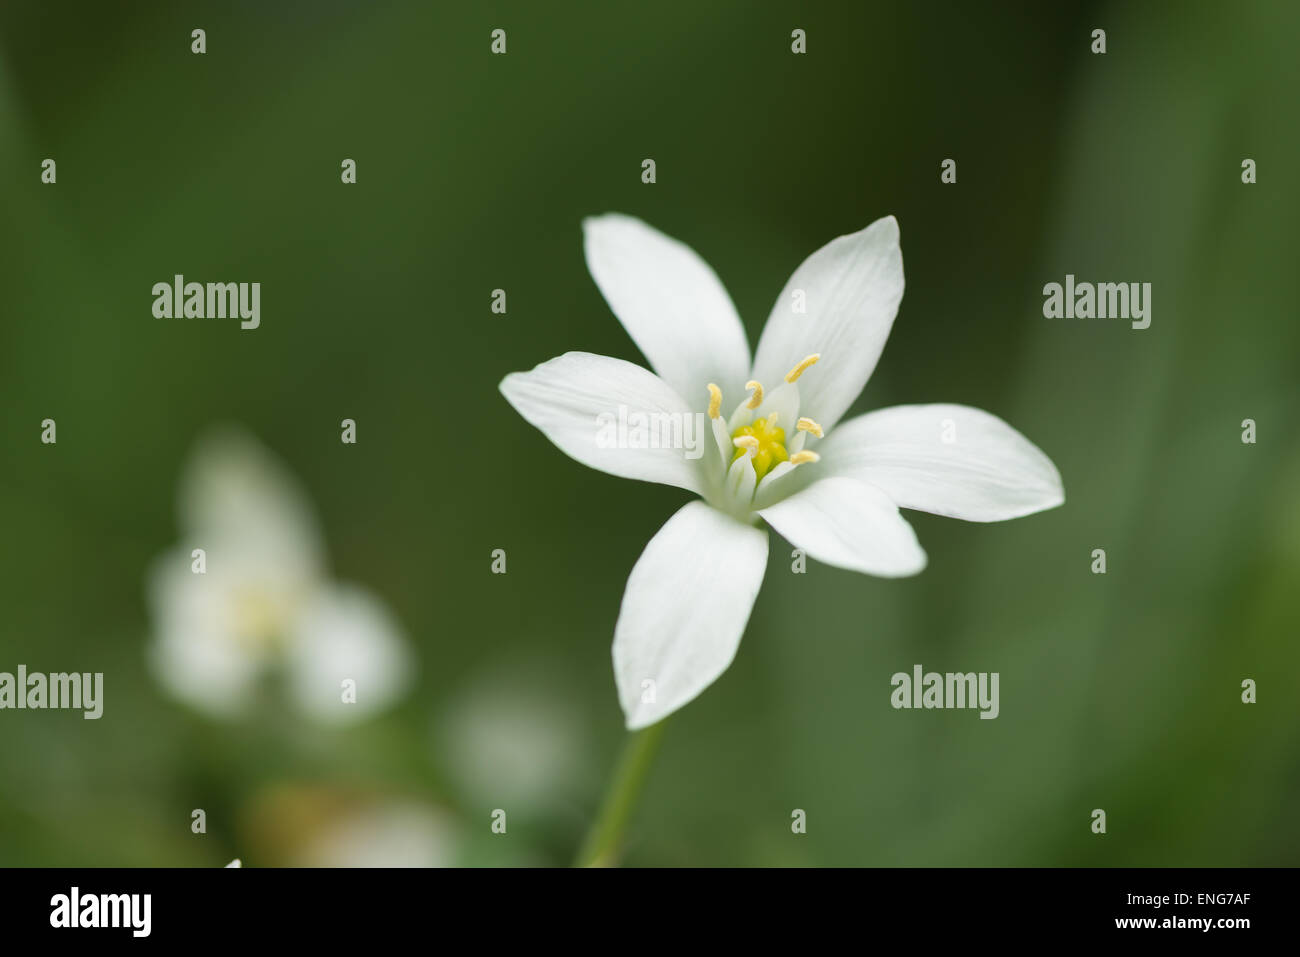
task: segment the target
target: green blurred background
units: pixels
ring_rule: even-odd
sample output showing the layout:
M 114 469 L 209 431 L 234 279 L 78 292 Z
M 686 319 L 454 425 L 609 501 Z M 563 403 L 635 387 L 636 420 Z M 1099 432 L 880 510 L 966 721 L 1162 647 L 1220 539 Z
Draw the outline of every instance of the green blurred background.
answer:
M 788 274 L 817 246 L 892 212 L 900 221 L 907 288 L 887 350 L 856 408 L 945 400 L 987 408 L 1025 433 L 1058 464 L 1066 506 L 1011 523 L 980 526 L 909 512 L 931 563 L 919 578 L 890 582 L 815 565 L 790 575 L 789 548 L 774 538 L 767 579 L 733 668 L 671 721 L 626 844 L 632 865 L 1228 865 L 1300 863 L 1300 649 L 1300 339 L 1296 245 L 1300 6 L 1290 3 L 976 4 L 184 3 L 23 2 L 0 10 L 0 429 L 0 669 L 104 671 L 106 713 L 0 711 L 0 865 L 293 864 L 336 808 L 416 808 L 433 864 L 567 863 L 592 817 L 624 735 L 608 653 L 624 581 L 643 546 L 687 493 L 598 474 L 566 458 L 512 411 L 496 390 L 501 377 L 573 348 L 642 361 L 586 273 L 579 220 L 608 210 L 632 213 L 691 245 L 718 270 L 754 341 Z M 372 588 L 400 620 L 421 663 L 414 690 L 388 713 L 346 731 L 312 727 L 274 713 L 219 723 L 167 697 L 146 667 L 145 567 L 176 540 L 176 480 L 198 436 L 229 421 L 246 426 L 301 479 L 322 518 L 335 577 Z M 180 271 L 193 279 L 262 282 L 262 328 L 152 318 L 150 286 Z M 941 671 L 1000 671 L 1002 715 L 891 709 L 889 676 L 916 663 Z M 1070 272 L 1081 280 L 1152 282 L 1153 325 L 1043 319 L 1041 286 Z M 489 55 L 491 29 L 507 29 L 508 55 Z M 357 419 L 359 444 L 339 443 L 341 418 Z M 342 158 L 358 160 L 358 185 L 339 183 Z M 58 420 L 58 445 L 39 443 L 44 417 Z M 508 550 L 508 575 L 490 574 L 492 549 Z M 207 810 L 208 834 L 191 834 L 190 809 Z M 1108 575 L 1089 573 L 1095 547 L 1108 550 Z M 43 158 L 58 160 L 58 184 L 40 184 Z M 1108 834 L 1090 833 L 1092 808 L 1107 810 Z M 492 809 L 508 810 L 508 834 L 491 834 Z M 793 28 L 807 30 L 808 54 L 789 52 Z M 958 184 L 939 183 L 946 157 L 958 160 Z M 1259 683 L 1258 704 L 1239 702 L 1245 677 Z M 1242 419 L 1258 421 L 1258 444 L 1240 442 Z M 807 835 L 791 834 L 791 809 L 807 811 Z M 1258 161 L 1258 184 L 1240 182 L 1244 157 Z M 207 30 L 207 54 L 190 54 L 193 28 Z M 1090 53 L 1092 29 L 1107 30 L 1108 53 Z M 508 290 L 507 315 L 488 309 L 496 287 Z M 641 184 L 644 157 L 657 160 L 658 183 Z

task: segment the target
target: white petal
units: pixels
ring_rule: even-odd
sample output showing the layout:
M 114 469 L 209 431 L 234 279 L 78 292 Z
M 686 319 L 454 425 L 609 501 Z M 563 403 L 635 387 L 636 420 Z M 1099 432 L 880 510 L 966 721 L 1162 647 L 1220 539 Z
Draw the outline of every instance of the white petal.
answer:
M 793 274 L 777 301 L 762 334 L 755 359 L 754 378 L 768 388 L 775 388 L 795 365 L 808 355 L 820 353 L 821 359 L 798 379 L 801 399 L 800 414 L 811 417 L 829 430 L 859 395 L 875 367 L 893 323 L 905 287 L 897 221 L 891 216 L 878 220 L 861 231 L 835 239 L 811 255 Z M 793 312 L 794 291 L 802 290 L 806 298 L 806 314 Z
M 727 428 L 727 424 L 722 417 L 718 416 L 710 421 L 716 445 L 719 451 L 721 471 L 725 473 L 734 455 L 735 448 Z
M 755 410 L 750 409 L 747 404 L 747 400 L 743 400 L 737 406 L 727 421 L 725 428 L 729 433 L 733 433 L 739 428 L 750 425 L 756 417 Z
M 826 474 L 819 469 L 813 473 L 808 470 L 818 468 L 810 464 L 795 465 L 787 461 L 776 464 L 758 484 L 753 502 L 756 509 L 764 508 L 802 488 Z M 790 454 L 794 454 L 796 450 L 790 450 Z
M 393 800 L 345 810 L 324 821 L 291 859 L 292 866 L 320 868 L 426 868 L 452 866 L 460 838 L 457 827 L 448 815 L 435 808 L 416 801 Z
M 819 446 L 823 465 L 830 473 L 850 476 L 880 487 L 900 506 L 971 521 L 988 522 L 1015 518 L 1060 505 L 1065 500 L 1060 475 L 1051 460 L 1029 440 L 999 418 L 976 408 L 949 404 L 896 406 L 868 413 L 841 425 Z
M 287 590 L 278 584 L 265 587 L 259 573 L 215 549 L 209 554 L 206 574 L 193 574 L 189 549 L 170 550 L 154 561 L 146 576 L 146 593 L 154 634 L 148 653 L 150 668 L 168 693 L 196 709 L 221 718 L 233 717 L 249 705 L 259 676 L 273 657 L 277 635 L 270 633 L 275 621 L 284 617 L 292 601 Z
M 409 688 L 413 674 L 413 663 L 403 635 L 383 604 L 358 586 L 342 586 L 317 592 L 296 622 L 289 639 L 286 668 L 291 690 L 300 706 L 310 716 L 324 722 L 343 723 L 363 718 L 386 707 Z M 355 682 L 355 703 L 344 701 L 344 681 Z
M 767 555 L 767 533 L 731 518 L 700 502 L 689 503 L 676 513 L 650 541 L 630 574 L 615 631 L 613 661 L 619 696 L 629 730 L 653 724 L 692 700 L 726 670 L 734 657 L 763 578 Z
M 752 500 L 757 480 L 756 472 L 753 465 L 753 456 L 748 454 L 735 460 L 729 468 L 726 479 L 726 490 L 729 496 L 735 501 L 748 503 Z
M 764 477 L 758 485 L 759 491 L 765 491 L 778 482 L 783 477 L 791 472 L 798 467 L 787 460 L 776 464 Z
M 678 394 L 664 381 L 642 367 L 623 360 L 580 352 L 572 352 L 543 363 L 529 372 L 508 374 L 499 386 L 502 393 L 523 418 L 543 432 L 560 449 L 583 465 L 617 476 L 671 485 L 697 492 L 701 491 L 702 457 L 708 453 L 712 431 L 704 413 L 692 412 Z M 680 448 L 634 448 L 636 416 L 657 416 L 672 415 L 692 441 L 679 441 Z M 629 423 L 620 439 L 619 421 Z
M 773 414 L 777 415 L 777 425 L 785 432 L 787 448 L 791 438 L 797 434 L 796 427 L 800 412 L 801 395 L 798 384 L 781 382 L 780 385 L 767 393 L 762 404 L 754 413 L 755 418 L 770 419 Z
M 761 515 L 790 542 L 822 563 L 884 577 L 898 577 L 916 574 L 925 567 L 926 559 L 913 530 L 884 492 L 867 484 L 843 477 L 828 477 L 815 482 L 806 488 L 760 511 Z
M 727 401 L 733 400 L 748 373 L 750 354 L 744 330 L 731 299 L 711 267 L 689 247 L 634 218 L 619 213 L 584 219 L 585 253 L 589 270 L 611 309 L 657 373 L 695 407 L 708 400 L 707 383 L 719 384 Z
M 181 529 L 195 545 L 211 551 L 220 545 L 228 552 L 239 552 L 267 566 L 280 566 L 283 574 L 306 578 L 318 573 L 324 565 L 322 536 L 310 500 L 296 478 L 273 455 L 250 434 L 233 426 L 210 431 L 198 442 L 183 471 L 178 492 Z

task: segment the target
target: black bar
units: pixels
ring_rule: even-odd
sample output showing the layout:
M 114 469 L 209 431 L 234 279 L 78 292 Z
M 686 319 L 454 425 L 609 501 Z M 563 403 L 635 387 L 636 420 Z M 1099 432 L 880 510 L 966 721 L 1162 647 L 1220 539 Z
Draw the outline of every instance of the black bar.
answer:
M 494 937 L 513 929 L 572 941 L 600 929 L 602 940 L 672 940 L 670 925 L 701 923 L 733 933 L 767 933 L 774 923 L 825 931 L 836 926 L 878 940 L 921 932 L 927 944 L 937 940 L 1024 941 L 1131 938 L 1139 944 L 1208 940 L 1228 944 L 1261 932 L 1271 937 L 1285 930 L 1294 896 L 1294 871 L 1287 869 L 950 869 L 673 870 L 270 870 L 54 869 L 0 872 L 5 888 L 0 915 L 7 943 L 76 939 L 80 945 L 136 940 L 244 944 L 254 941 L 331 944 L 374 941 L 376 935 L 420 935 L 432 950 L 474 931 Z M 118 927 L 64 927 L 75 886 L 82 916 L 118 914 Z M 105 903 L 102 895 L 148 895 L 148 934 L 144 936 L 144 896 L 137 897 L 130 908 L 120 896 Z

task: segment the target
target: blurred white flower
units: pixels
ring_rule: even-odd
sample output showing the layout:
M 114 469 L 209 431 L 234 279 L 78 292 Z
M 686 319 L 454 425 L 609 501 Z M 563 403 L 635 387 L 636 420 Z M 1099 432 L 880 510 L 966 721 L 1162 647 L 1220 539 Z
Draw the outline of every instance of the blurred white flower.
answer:
M 179 492 L 181 545 L 159 557 L 148 572 L 146 591 L 155 629 L 149 655 L 154 674 L 170 693 L 197 709 L 219 717 L 235 717 L 251 703 L 260 681 L 273 670 L 281 673 L 292 702 L 310 718 L 336 724 L 366 717 L 389 704 L 409 687 L 412 659 L 399 627 L 379 600 L 358 586 L 335 584 L 326 578 L 323 540 L 308 499 L 292 477 L 251 435 L 228 429 L 201 439 L 181 478 Z M 194 549 L 204 550 L 202 574 L 195 570 Z M 355 702 L 345 701 L 345 681 L 354 682 Z
M 353 790 L 344 786 L 309 783 L 278 783 L 254 794 L 241 814 L 241 843 L 263 866 L 316 867 L 453 867 L 464 839 L 463 828 L 455 816 L 443 807 L 407 795 Z
M 229 864 L 225 865 L 225 868 L 242 868 L 241 859 L 237 858 L 232 860 Z
M 456 828 L 451 818 L 434 808 L 414 801 L 386 801 L 359 807 L 325 822 L 319 831 L 313 834 L 291 860 L 291 866 L 314 867 L 451 867 L 458 842 Z
M 555 688 L 557 682 L 537 667 L 522 671 L 498 671 L 479 679 L 455 698 L 442 715 L 436 729 L 438 749 L 455 781 L 471 800 L 484 805 L 500 804 L 521 807 L 533 812 L 553 808 L 584 787 L 580 779 L 587 771 L 582 755 L 586 752 L 584 728 L 578 714 Z

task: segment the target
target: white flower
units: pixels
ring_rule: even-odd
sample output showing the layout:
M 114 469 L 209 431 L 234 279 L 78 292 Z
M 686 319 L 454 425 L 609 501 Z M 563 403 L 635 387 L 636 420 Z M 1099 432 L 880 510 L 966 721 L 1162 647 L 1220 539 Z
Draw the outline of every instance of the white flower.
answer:
M 439 762 L 469 800 L 486 807 L 521 806 L 529 817 L 561 809 L 568 811 L 575 787 L 580 788 L 588 769 L 583 760 L 584 723 L 560 690 L 564 684 L 535 663 L 514 657 L 511 670 L 498 668 L 466 685 L 440 714 L 436 727 Z
M 147 577 L 147 596 L 155 626 L 149 658 L 156 676 L 172 694 L 196 708 L 220 717 L 231 717 L 248 708 L 264 676 L 278 670 L 297 708 L 313 719 L 337 724 L 367 716 L 392 702 L 410 683 L 410 655 L 397 625 L 380 601 L 360 587 L 334 584 L 326 577 L 323 541 L 305 494 L 264 448 L 243 432 L 223 431 L 201 440 L 181 479 L 179 498 L 182 544 L 156 560 Z M 344 681 L 355 681 L 355 703 L 344 702 Z M 197 571 L 195 549 L 204 550 L 202 572 Z
M 464 830 L 456 816 L 441 806 L 398 793 L 357 790 L 349 786 L 312 783 L 277 782 L 257 792 L 241 811 L 241 844 L 264 867 L 453 867 L 464 844 Z
M 716 274 L 693 250 L 631 217 L 611 214 L 584 221 L 586 264 L 611 308 L 658 374 L 618 359 L 574 351 L 502 380 L 501 392 L 521 415 L 576 461 L 611 474 L 682 487 L 703 497 L 681 508 L 650 541 L 630 574 L 615 631 L 612 656 L 620 700 L 630 730 L 650 725 L 692 700 L 730 666 L 766 570 L 767 536 L 757 521 L 762 518 L 798 548 L 827 564 L 881 576 L 905 576 L 921 572 L 927 560 L 899 506 L 983 523 L 1014 518 L 1059 505 L 1065 500 L 1057 468 L 1038 448 L 996 416 L 971 407 L 946 404 L 898 406 L 862 415 L 835 427 L 875 370 L 905 287 L 896 220 L 890 216 L 827 244 L 802 263 L 780 293 L 752 360 L 740 318 Z M 689 448 L 611 447 L 596 425 L 621 407 L 647 415 L 708 413 L 713 443 L 695 458 Z
M 327 819 L 295 854 L 288 864 L 295 867 L 366 868 L 427 868 L 452 866 L 459 841 L 456 827 L 448 816 L 432 807 L 412 801 L 391 801 L 358 808 Z

